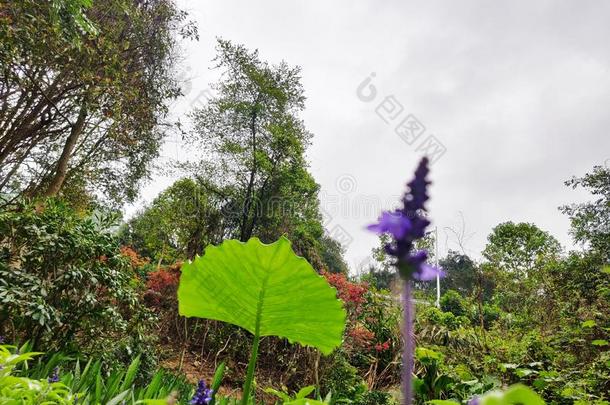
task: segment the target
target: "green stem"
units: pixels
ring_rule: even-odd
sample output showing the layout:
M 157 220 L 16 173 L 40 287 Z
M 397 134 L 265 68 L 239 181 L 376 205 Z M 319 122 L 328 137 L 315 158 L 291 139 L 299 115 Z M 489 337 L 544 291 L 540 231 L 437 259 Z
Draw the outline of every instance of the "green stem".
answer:
M 260 338 L 258 328 L 257 326 L 256 334 L 255 332 L 251 354 L 248 366 L 246 379 L 244 384 L 242 396 L 242 405 L 248 405 L 248 401 L 250 396 L 252 384 L 254 378 L 254 374 L 258 351 Z
M 262 284 L 262 287 L 259 294 L 259 299 L 257 304 L 257 308 L 254 337 L 246 378 L 243 389 L 242 398 L 242 405 L 248 405 L 249 399 L 251 392 L 259 346 L 260 338 L 260 327 L 262 311 L 266 286 L 268 278 L 265 278 Z

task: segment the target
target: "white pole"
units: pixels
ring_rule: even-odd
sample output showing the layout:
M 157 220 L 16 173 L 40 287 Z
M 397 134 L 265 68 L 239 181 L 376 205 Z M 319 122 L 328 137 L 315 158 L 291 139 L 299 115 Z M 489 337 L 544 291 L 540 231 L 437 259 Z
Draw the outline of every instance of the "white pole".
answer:
M 438 227 L 435 227 L 435 265 L 438 269 L 439 262 L 438 253 L 439 255 L 438 248 Z M 435 303 L 437 308 L 440 308 L 440 298 L 441 294 L 440 289 L 440 277 L 437 273 L 436 280 L 436 289 L 437 294 L 436 303 Z

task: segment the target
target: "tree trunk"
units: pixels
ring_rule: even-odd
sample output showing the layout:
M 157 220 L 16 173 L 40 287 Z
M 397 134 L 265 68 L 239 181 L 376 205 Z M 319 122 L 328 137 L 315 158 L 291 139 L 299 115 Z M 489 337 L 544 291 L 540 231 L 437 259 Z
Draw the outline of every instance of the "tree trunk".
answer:
M 56 167 L 55 172 L 43 196 L 48 197 L 56 196 L 61 189 L 66 178 L 68 170 L 68 165 L 75 147 L 84 127 L 87 116 L 87 109 L 84 103 L 80 111 L 76 122 L 72 126 L 70 133 L 67 139 Z
M 187 244 L 187 248 L 186 251 L 188 260 L 194 260 L 195 256 L 202 253 L 203 245 L 202 241 L 203 239 L 203 234 L 204 230 L 203 230 L 201 225 L 197 224 L 195 231 L 191 235 Z
M 253 113 L 251 120 L 251 131 L 252 153 L 253 162 L 248 185 L 246 192 L 246 196 L 242 213 L 242 220 L 240 236 L 240 241 L 244 242 L 248 240 L 252 233 L 252 229 L 248 229 L 248 224 L 253 196 L 253 189 L 257 167 L 256 150 L 257 152 L 256 137 L 256 123 L 257 115 L 256 110 Z

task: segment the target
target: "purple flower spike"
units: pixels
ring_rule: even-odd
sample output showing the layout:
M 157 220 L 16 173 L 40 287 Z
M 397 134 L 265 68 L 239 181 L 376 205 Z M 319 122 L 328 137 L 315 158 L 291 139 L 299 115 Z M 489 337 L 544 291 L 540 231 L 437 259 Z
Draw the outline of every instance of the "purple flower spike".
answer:
M 383 212 L 377 224 L 369 225 L 368 229 L 379 234 L 388 233 L 392 235 L 393 241 L 385 246 L 386 253 L 396 258 L 395 264 L 399 271 L 402 278 L 406 280 L 416 280 L 421 281 L 430 280 L 443 273 L 426 265 L 427 254 L 424 250 L 414 252 L 415 241 L 424 237 L 430 222 L 425 215 L 425 204 L 428 199 L 427 187 L 430 183 L 426 178 L 429 171 L 427 158 L 423 158 L 416 169 L 414 178 L 407 184 L 408 190 L 402 198 L 403 207 L 393 212 Z
M 428 281 L 436 279 L 437 276 L 444 277 L 445 273 L 441 269 L 424 263 L 419 267 L 419 271 L 414 273 L 413 276 L 414 279 L 420 281 Z
M 399 239 L 404 237 L 411 228 L 411 221 L 399 211 L 392 212 L 386 211 L 381 214 L 378 223 L 369 225 L 367 229 L 379 234 L 390 233 L 394 238 Z
M 423 265 L 424 265 L 428 257 L 428 255 L 427 251 L 423 250 L 419 250 L 414 253 L 409 253 L 403 260 L 404 262 L 417 269 Z
M 189 403 L 192 405 L 207 405 L 212 401 L 212 397 L 214 390 L 207 388 L 204 380 L 199 380 L 198 386 L 196 391 L 193 397 Z

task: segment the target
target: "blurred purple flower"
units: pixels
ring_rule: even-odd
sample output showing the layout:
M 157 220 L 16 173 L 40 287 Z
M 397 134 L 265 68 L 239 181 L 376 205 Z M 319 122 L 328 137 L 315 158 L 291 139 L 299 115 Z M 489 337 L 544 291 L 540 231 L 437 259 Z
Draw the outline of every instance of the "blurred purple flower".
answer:
M 399 211 L 392 212 L 386 211 L 381 214 L 378 223 L 369 225 L 367 229 L 379 234 L 390 233 L 394 238 L 399 239 L 404 237 L 407 232 L 411 229 L 411 221 Z
M 193 397 L 190 402 L 191 405 L 205 405 L 209 404 L 212 400 L 213 390 L 206 387 L 204 380 L 199 380 L 198 386 L 196 391 Z
M 479 405 L 480 403 L 479 397 L 475 397 L 477 396 L 474 397 L 468 401 L 468 405 Z
M 445 273 L 441 269 L 430 265 L 425 263 L 420 266 L 418 271 L 413 274 L 413 278 L 418 281 L 430 281 L 436 279 L 437 276 L 444 277 Z
M 50 377 L 48 377 L 48 382 L 50 383 L 54 383 L 59 382 L 58 367 L 55 367 Z
M 402 198 L 402 208 L 392 212 L 383 212 L 377 224 L 368 225 L 368 229 L 379 234 L 388 233 L 392 235 L 393 241 L 385 246 L 386 253 L 396 258 L 396 265 L 402 278 L 423 281 L 431 280 L 444 274 L 441 270 L 426 264 L 427 254 L 424 250 L 414 251 L 415 241 L 424 237 L 429 221 L 425 216 L 425 204 L 428 199 L 427 188 L 430 183 L 427 179 L 428 171 L 428 159 L 424 157 L 420 162 L 415 172 L 414 178 L 407 184 L 408 189 Z

